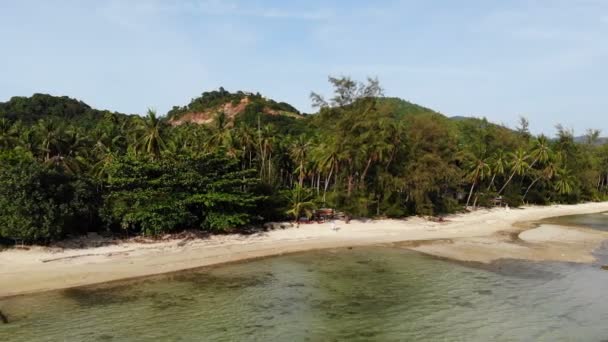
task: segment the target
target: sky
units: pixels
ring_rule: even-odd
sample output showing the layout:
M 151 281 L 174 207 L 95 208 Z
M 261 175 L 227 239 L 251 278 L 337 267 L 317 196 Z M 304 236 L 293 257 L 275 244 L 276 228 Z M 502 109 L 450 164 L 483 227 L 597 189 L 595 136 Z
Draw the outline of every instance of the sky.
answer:
M 532 132 L 553 134 L 555 124 L 560 123 L 580 134 L 587 128 L 601 129 L 608 134 L 608 0 L 413 0 L 257 1 L 253 0 L 111 1 L 30 1 L 0 0 L 0 102 L 15 96 L 29 96 L 34 93 L 47 93 L 77 98 L 97 108 L 129 113 L 142 113 L 151 107 L 164 115 L 173 105 L 184 105 L 202 93 L 222 86 L 228 90 L 258 91 L 269 98 L 290 103 L 304 112 L 311 112 L 310 92 L 330 93 L 327 76 L 349 76 L 362 81 L 368 76 L 379 78 L 387 96 L 398 97 L 436 110 L 449 116 L 478 116 L 513 127 L 521 116 L 528 118 Z

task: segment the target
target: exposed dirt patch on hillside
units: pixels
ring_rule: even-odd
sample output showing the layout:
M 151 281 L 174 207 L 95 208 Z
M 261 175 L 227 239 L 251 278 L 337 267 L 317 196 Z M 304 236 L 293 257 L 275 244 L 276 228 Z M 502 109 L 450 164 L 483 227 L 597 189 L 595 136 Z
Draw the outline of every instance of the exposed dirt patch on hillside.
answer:
M 223 112 L 226 117 L 228 125 L 233 125 L 236 116 L 244 112 L 248 105 L 252 102 L 249 97 L 245 97 L 236 104 L 229 102 L 206 111 L 200 112 L 192 112 L 186 113 L 177 118 L 173 118 L 169 120 L 169 123 L 174 126 L 178 126 L 186 123 L 205 124 L 209 124 L 213 122 L 219 113 Z M 265 107 L 262 112 L 269 115 L 281 115 L 284 114 L 280 111 Z

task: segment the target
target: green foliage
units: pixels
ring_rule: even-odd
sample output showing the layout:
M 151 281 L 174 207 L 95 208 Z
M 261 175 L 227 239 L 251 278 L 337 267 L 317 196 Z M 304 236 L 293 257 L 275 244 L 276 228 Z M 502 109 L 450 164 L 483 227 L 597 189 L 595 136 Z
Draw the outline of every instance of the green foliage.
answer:
M 574 203 L 608 198 L 608 147 L 595 129 L 576 139 L 572 132 L 559 126 L 556 138 L 533 136 L 524 118 L 515 130 L 477 118 L 448 118 L 430 109 L 395 98 L 385 98 L 378 81 L 374 78 L 362 83 L 346 77 L 329 77 L 334 92 L 327 98 L 313 92 L 311 98 L 319 113 L 302 116 L 290 104 L 276 102 L 256 94 L 220 90 L 204 93 L 185 107 L 176 107 L 169 112 L 170 119 L 191 112 L 205 112 L 214 118 L 211 124 L 183 124 L 178 126 L 151 111 L 143 117 L 100 111 L 74 99 L 38 94 L 28 98 L 16 97 L 0 105 L 0 228 L 0 238 L 12 237 L 43 242 L 104 227 L 116 231 L 155 236 L 195 228 L 213 232 L 227 231 L 267 220 L 281 220 L 309 215 L 315 206 L 333 207 L 353 216 L 372 217 L 400 217 L 454 212 L 466 207 L 491 206 L 499 195 L 512 206 L 528 203 Z M 223 113 L 225 104 L 240 105 L 237 112 Z
M 313 214 L 313 210 L 315 209 L 315 205 L 312 200 L 313 197 L 308 189 L 306 189 L 299 185 L 296 185 L 294 189 L 290 191 L 289 198 L 289 208 L 286 212 L 286 214 L 292 217 L 296 221 L 297 221 L 304 216 L 308 218 L 311 218 Z
M 157 159 L 129 155 L 115 159 L 109 168 L 106 194 L 104 196 L 104 206 L 101 211 L 103 220 L 111 227 L 119 227 L 130 231 L 147 235 L 159 235 L 198 226 L 205 230 L 222 231 L 242 226 L 260 219 L 253 210 L 257 204 L 264 197 L 246 189 L 255 186 L 257 181 L 253 176 L 254 170 L 239 170 L 238 163 L 224 157 L 210 155 L 194 158 L 176 158 L 168 157 Z
M 74 122 L 75 121 L 80 125 L 89 127 L 94 123 L 102 119 L 104 115 L 111 114 L 121 116 L 126 116 L 125 114 L 113 113 L 93 109 L 84 102 L 73 99 L 66 96 L 58 97 L 45 94 L 35 94 L 30 97 L 13 97 L 7 102 L 0 102 L 0 118 L 4 117 L 12 121 L 20 120 L 20 121 L 31 124 L 41 119 L 57 119 Z
M 68 234 L 75 234 L 86 232 L 92 222 L 95 213 L 94 208 L 98 202 L 94 186 L 87 180 L 67 174 L 60 168 L 41 164 L 26 154 L 12 153 L 2 153 L 0 160 L 0 208 L 0 238 L 7 238 L 17 239 L 29 242 L 46 242 L 62 238 Z

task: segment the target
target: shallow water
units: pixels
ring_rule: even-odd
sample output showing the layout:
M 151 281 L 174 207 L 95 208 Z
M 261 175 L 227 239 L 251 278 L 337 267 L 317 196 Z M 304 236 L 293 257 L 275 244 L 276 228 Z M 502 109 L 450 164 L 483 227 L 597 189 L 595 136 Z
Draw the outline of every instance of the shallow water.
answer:
M 503 261 L 483 267 L 440 260 L 398 248 L 367 247 L 308 252 L 124 282 L 17 297 L 0 300 L 0 308 L 11 322 L 0 326 L 0 341 L 279 341 L 377 340 L 382 341 L 523 341 L 600 341 L 608 338 L 608 272 L 595 265 Z
M 596 213 L 592 214 L 571 215 L 549 218 L 542 220 L 543 223 L 547 223 L 570 226 L 582 226 L 604 231 L 608 231 L 608 213 Z

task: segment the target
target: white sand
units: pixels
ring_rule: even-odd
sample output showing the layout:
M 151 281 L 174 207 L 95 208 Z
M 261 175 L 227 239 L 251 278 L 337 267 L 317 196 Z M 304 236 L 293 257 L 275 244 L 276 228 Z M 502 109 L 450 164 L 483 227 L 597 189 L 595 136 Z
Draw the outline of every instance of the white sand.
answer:
M 128 242 L 100 247 L 80 249 L 66 249 L 33 247 L 29 250 L 10 249 L 0 252 L 0 296 L 6 296 L 103 282 L 175 271 L 228 262 L 314 249 L 389 243 L 408 241 L 447 239 L 433 243 L 422 243 L 410 248 L 426 253 L 462 260 L 487 262 L 501 258 L 527 258 L 535 260 L 562 260 L 583 262 L 594 261 L 590 252 L 608 237 L 605 233 L 564 227 L 542 227 L 530 230 L 521 235 L 522 243 L 511 242 L 509 233 L 525 230 L 513 225 L 517 222 L 530 221 L 555 216 L 608 211 L 608 202 L 569 205 L 561 205 L 507 210 L 500 208 L 450 216 L 446 218 L 446 222 L 433 222 L 422 219 L 353 221 L 348 224 L 337 222 L 338 230 L 332 230 L 330 224 L 309 224 L 247 236 L 237 235 L 214 236 L 206 239 L 174 240 L 151 243 Z M 565 244 L 569 252 L 563 253 Z M 554 248 L 559 244 L 559 254 Z

